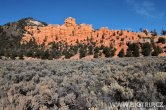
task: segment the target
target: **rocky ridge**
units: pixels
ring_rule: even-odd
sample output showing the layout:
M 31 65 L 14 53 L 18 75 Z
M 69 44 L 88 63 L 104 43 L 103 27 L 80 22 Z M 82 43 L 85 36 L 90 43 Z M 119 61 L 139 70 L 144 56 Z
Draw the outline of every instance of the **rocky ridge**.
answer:
M 87 39 L 91 39 L 93 43 L 94 41 L 98 47 L 102 45 L 107 46 L 113 45 L 114 48 L 116 48 L 116 56 L 122 48 L 123 50 L 124 48 L 125 53 L 128 47 L 127 44 L 130 43 L 144 43 L 148 42 L 150 43 L 152 39 L 153 39 L 155 43 L 158 41 L 159 36 L 155 36 L 146 29 L 144 31 L 140 32 L 130 32 L 127 30 L 111 30 L 106 27 L 103 27 L 98 30 L 96 30 L 91 26 L 93 25 L 85 24 L 77 24 L 75 19 L 71 17 L 70 17 L 65 20 L 63 25 L 50 25 L 42 27 L 36 26 L 25 26 L 25 28 L 26 32 L 24 33 L 22 38 L 22 42 L 25 43 L 29 41 L 33 38 L 36 40 L 37 44 L 42 44 L 44 41 L 46 45 L 47 45 L 52 42 L 57 42 L 61 41 L 65 42 L 70 45 L 76 45 L 78 41 L 84 44 L 86 44 L 88 45 Z M 157 45 L 164 49 L 164 51 L 166 51 L 165 46 L 165 44 L 158 43 Z M 165 53 L 164 53 L 160 54 L 164 56 L 166 55 Z M 166 38 L 166 36 L 161 36 L 164 38 Z

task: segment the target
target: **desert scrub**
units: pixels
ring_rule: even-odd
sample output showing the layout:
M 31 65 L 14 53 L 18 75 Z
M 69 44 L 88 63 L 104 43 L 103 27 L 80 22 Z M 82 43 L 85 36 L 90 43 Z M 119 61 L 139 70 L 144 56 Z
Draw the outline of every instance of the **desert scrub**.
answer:
M 108 106 L 110 102 L 117 101 L 158 101 L 166 103 L 166 85 L 166 57 L 152 57 L 136 58 L 132 57 L 130 58 L 119 58 L 115 59 L 111 58 L 101 59 L 95 59 L 86 61 L 82 60 L 74 61 L 69 60 L 61 61 L 57 60 L 33 61 L 14 60 L 16 61 L 8 60 L 0 60 L 0 109 L 25 110 L 81 110 L 94 109 L 101 110 Z

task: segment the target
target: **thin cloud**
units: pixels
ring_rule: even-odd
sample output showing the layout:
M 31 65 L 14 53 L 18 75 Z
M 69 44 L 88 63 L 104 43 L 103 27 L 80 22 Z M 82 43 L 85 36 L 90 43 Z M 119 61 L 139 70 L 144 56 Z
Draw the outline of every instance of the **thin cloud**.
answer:
M 136 13 L 140 14 L 140 15 L 148 18 L 163 19 L 163 18 L 165 15 L 165 13 L 163 12 L 158 13 L 156 9 L 156 7 L 154 3 L 150 1 L 144 1 L 142 2 L 134 0 L 126 0 L 126 2 L 132 6 L 132 7 L 136 12 Z

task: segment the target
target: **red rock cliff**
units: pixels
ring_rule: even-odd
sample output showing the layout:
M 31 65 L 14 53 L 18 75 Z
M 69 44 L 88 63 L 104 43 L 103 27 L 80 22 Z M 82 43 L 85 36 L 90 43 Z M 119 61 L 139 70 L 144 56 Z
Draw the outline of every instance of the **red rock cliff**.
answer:
M 125 45 L 129 42 L 133 42 L 137 43 L 139 42 L 143 43 L 146 42 L 150 42 L 150 40 L 152 37 L 152 35 L 151 34 L 147 34 L 144 32 L 140 32 L 138 33 L 134 32 L 130 32 L 126 30 L 110 30 L 106 27 L 103 27 L 98 30 L 94 30 L 92 27 L 92 25 L 84 24 L 76 24 L 76 22 L 74 18 L 70 17 L 65 20 L 63 25 L 50 25 L 43 27 L 33 26 L 29 26 L 25 27 L 26 32 L 23 37 L 22 40 L 22 42 L 27 42 L 34 37 L 37 43 L 40 44 L 44 42 L 45 40 L 46 44 L 47 44 L 54 41 L 65 41 L 70 45 L 75 45 L 77 40 L 80 42 L 82 42 L 86 43 L 86 39 L 89 38 L 91 38 L 94 43 L 95 41 L 97 45 L 103 45 L 107 46 L 112 45 L 117 49 L 116 54 L 117 55 L 122 48 L 126 51 L 127 49 L 127 45 Z M 155 42 L 159 39 L 156 37 L 154 37 L 155 41 Z M 163 45 L 161 44 L 157 44 L 162 47 Z

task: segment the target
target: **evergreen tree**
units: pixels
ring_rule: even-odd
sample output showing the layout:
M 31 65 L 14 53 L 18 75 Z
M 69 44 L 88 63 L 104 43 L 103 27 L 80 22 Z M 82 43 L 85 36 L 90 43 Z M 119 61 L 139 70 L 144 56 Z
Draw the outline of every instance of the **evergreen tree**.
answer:
M 166 39 L 162 37 L 159 37 L 158 42 L 156 43 L 160 43 L 165 44 L 166 43 Z
M 15 60 L 17 56 L 16 53 L 17 52 L 12 52 L 10 56 L 11 59 L 14 60 Z
M 128 45 L 127 55 L 129 57 L 133 56 L 133 57 L 139 57 L 139 45 L 135 43 L 133 43 Z M 132 52 L 130 53 L 130 52 Z M 130 55 L 131 54 L 131 55 Z
M 7 49 L 4 53 L 4 55 L 7 59 L 8 58 L 10 57 L 10 53 Z
M 79 52 L 80 56 L 79 55 L 80 59 L 86 56 L 86 52 L 85 48 L 81 47 L 83 48 L 80 48 Z
M 54 49 L 54 51 L 53 49 L 51 53 L 53 57 L 53 58 L 57 59 L 60 58 L 61 54 L 62 56 L 62 52 L 58 50 Z
M 166 30 L 162 30 L 161 33 L 161 35 L 166 35 Z
M 108 58 L 109 57 L 111 57 L 111 53 L 110 48 L 106 47 L 103 48 L 103 53 L 106 55 L 104 56 Z
M 91 45 L 89 46 L 88 47 L 88 54 L 91 55 L 93 54 L 93 46 Z
M 53 56 L 54 55 L 50 54 L 49 53 L 48 60 L 53 60 Z
M 99 57 L 99 48 L 97 47 L 95 47 L 94 52 L 94 56 L 92 57 L 97 58 Z
M 132 57 L 133 55 L 132 56 L 132 51 L 128 48 L 127 50 L 126 57 Z
M 140 55 L 139 50 L 139 46 L 137 44 L 133 44 L 133 56 L 135 57 L 139 57 Z
M 103 50 L 104 46 L 105 45 L 101 45 L 99 49 L 99 50 Z
M 47 51 L 43 51 L 41 54 L 41 59 L 48 59 L 49 55 L 49 50 L 45 50 Z
M 153 36 L 157 36 L 158 35 L 156 29 L 155 29 L 152 31 L 151 32 Z
M 24 60 L 24 56 L 22 51 L 20 51 L 18 56 L 20 60 Z
M 0 49 L 0 56 L 4 56 L 4 50 L 2 49 Z
M 74 52 L 72 49 L 70 49 L 66 51 L 65 54 L 65 58 L 68 59 L 69 59 L 73 56 L 74 56 L 75 53 Z
M 142 54 L 145 56 L 149 56 L 151 54 L 152 48 L 151 50 L 151 45 L 148 43 L 144 43 L 142 46 Z
M 115 54 L 116 49 L 112 47 L 114 46 L 110 45 L 110 47 L 104 47 L 103 49 L 103 53 L 106 55 L 104 56 L 108 58 L 109 57 L 113 57 Z
M 152 56 L 157 56 L 164 51 L 158 46 L 156 46 L 155 48 L 154 46 L 154 51 L 152 52 Z
M 29 49 L 31 50 L 27 50 L 26 55 L 28 57 L 33 57 L 34 52 L 32 51 L 34 50 Z
M 65 57 L 66 59 L 70 59 L 71 55 L 69 51 L 66 51 L 65 53 Z
M 77 54 L 78 52 L 78 46 L 76 45 L 77 46 L 73 46 L 72 49 L 74 52 L 74 54 Z
M 111 48 L 111 55 L 113 58 L 114 54 L 115 56 L 116 48 L 113 48 L 112 50 Z
M 124 49 L 121 49 L 118 55 L 120 57 L 124 57 L 125 56 Z

